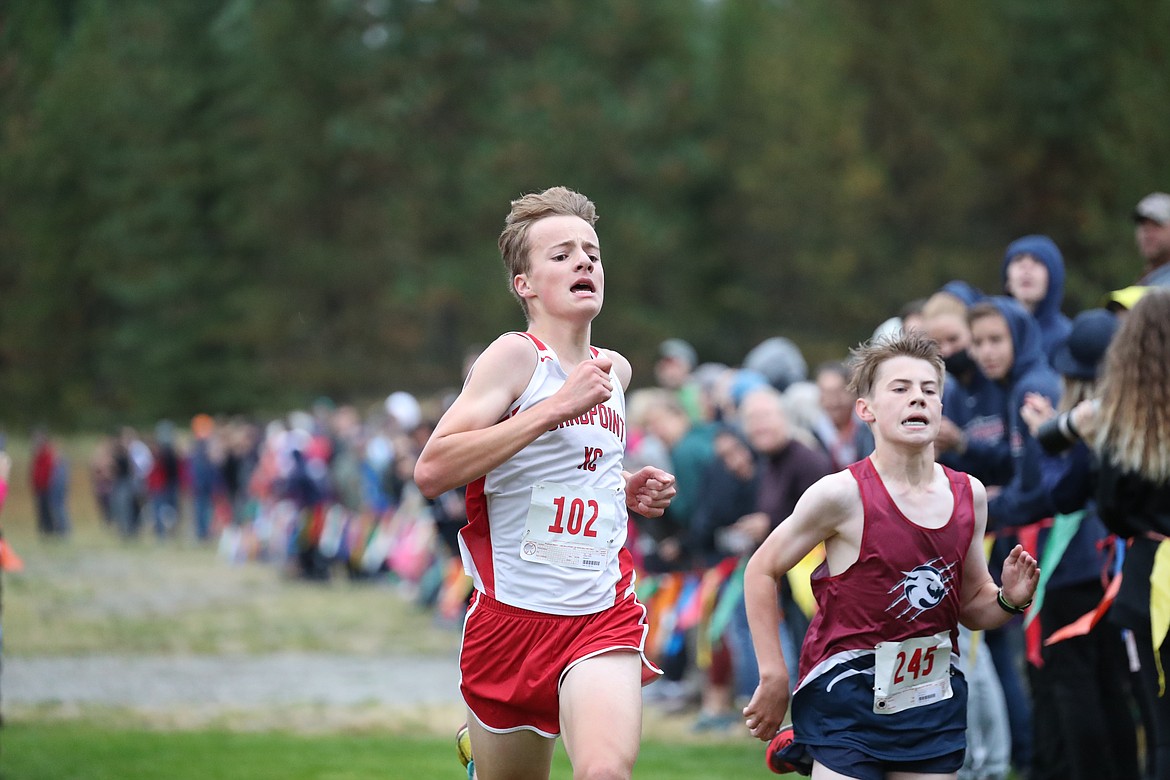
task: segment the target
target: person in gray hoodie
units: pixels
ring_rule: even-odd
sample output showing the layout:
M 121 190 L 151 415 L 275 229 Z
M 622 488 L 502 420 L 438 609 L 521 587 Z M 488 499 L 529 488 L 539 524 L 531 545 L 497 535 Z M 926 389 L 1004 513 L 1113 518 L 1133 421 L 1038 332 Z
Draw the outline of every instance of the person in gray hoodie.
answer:
M 1040 327 L 1042 350 L 1049 361 L 1059 345 L 1066 341 L 1071 330 L 1071 320 L 1061 311 L 1065 281 L 1065 267 L 1062 254 L 1053 240 L 1045 235 L 1028 235 L 1011 242 L 1005 251 L 1001 268 L 1004 293 L 1023 305 Z

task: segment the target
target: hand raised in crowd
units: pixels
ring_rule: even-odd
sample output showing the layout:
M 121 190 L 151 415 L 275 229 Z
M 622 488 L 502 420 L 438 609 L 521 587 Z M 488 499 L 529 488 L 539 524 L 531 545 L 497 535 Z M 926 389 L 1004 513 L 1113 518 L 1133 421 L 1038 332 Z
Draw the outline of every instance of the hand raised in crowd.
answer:
M 742 517 L 732 524 L 732 528 L 741 533 L 751 540 L 754 545 L 760 544 L 768 535 L 772 529 L 770 517 L 764 512 L 753 512 Z
M 1024 398 L 1024 402 L 1020 410 L 1021 417 L 1027 425 L 1032 436 L 1036 436 L 1041 425 L 1056 415 L 1056 411 L 1051 402 L 1047 397 L 1039 393 L 1027 393 Z
M 947 418 L 942 418 L 940 421 L 939 431 L 935 440 L 935 444 L 936 450 L 940 452 L 955 451 L 961 452 L 964 448 L 964 436 L 963 432 L 954 422 Z

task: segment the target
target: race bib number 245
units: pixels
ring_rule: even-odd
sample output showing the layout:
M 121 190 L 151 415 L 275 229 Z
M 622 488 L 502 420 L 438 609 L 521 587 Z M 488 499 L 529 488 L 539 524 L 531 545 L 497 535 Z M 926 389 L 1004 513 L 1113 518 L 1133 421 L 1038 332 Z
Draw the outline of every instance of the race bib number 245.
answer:
M 952 645 L 949 632 L 944 631 L 932 636 L 911 638 L 900 642 L 882 642 L 876 646 L 874 703 L 873 712 L 880 714 L 890 714 L 912 708 L 930 705 L 949 698 L 953 695 L 950 683 L 950 658 Z

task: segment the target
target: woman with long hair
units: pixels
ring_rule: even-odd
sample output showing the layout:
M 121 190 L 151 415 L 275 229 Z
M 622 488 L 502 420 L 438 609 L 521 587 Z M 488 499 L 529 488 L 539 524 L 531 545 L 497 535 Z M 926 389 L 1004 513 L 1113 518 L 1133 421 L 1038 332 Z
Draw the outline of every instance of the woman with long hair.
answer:
M 1147 777 L 1170 780 L 1170 697 L 1164 693 L 1165 672 L 1170 668 L 1170 642 L 1166 642 L 1163 627 L 1156 634 L 1151 623 L 1152 596 L 1170 591 L 1170 374 L 1170 288 L 1151 288 L 1126 316 L 1107 353 L 1099 404 L 1090 430 L 1083 430 L 1086 440 L 1093 441 L 1099 457 L 1098 510 L 1108 529 L 1129 540 L 1122 572 L 1122 585 L 1112 608 L 1112 620 L 1133 632 L 1141 667 L 1142 692 L 1150 706 Z M 1084 415 L 1074 415 L 1074 423 L 1089 429 Z
M 1034 707 L 1034 750 L 1031 780 L 1132 780 L 1140 775 L 1128 660 L 1121 630 L 1109 621 L 1102 621 L 1084 633 L 1051 643 L 1049 639 L 1088 612 L 1093 612 L 1104 598 L 1109 574 L 1115 569 L 1114 551 L 1125 546 L 1125 539 L 1117 543 L 1099 518 L 1095 504 L 1097 459 L 1088 444 L 1067 432 L 1067 416 L 1062 430 L 1060 418 L 1085 400 L 1098 398 L 1106 352 L 1120 322 L 1114 312 L 1093 308 L 1077 314 L 1068 337 L 1052 353 L 1052 366 L 1061 374 L 1062 390 L 1059 404 L 1054 409 L 1044 396 L 1028 395 L 1021 414 L 1046 452 L 1041 461 L 1044 484 L 1050 491 L 1057 514 L 1050 529 L 1040 531 L 1042 589 L 1033 611 L 1040 626 L 1040 663 L 1028 668 Z

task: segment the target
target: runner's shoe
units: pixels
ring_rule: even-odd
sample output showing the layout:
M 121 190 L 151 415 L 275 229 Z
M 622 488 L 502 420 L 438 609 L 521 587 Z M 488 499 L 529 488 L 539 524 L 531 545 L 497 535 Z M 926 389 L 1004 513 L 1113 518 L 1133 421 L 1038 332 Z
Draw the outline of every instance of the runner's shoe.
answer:
M 768 769 L 777 774 L 798 773 L 804 775 L 810 774 L 810 767 L 796 765 L 779 755 L 782 751 L 794 742 L 794 730 L 791 724 L 781 728 L 777 734 L 769 743 L 766 750 L 766 765 Z
M 465 769 L 469 780 L 474 780 L 475 776 L 473 760 L 468 726 L 465 722 L 457 731 L 456 738 L 456 743 L 457 753 L 461 763 Z

